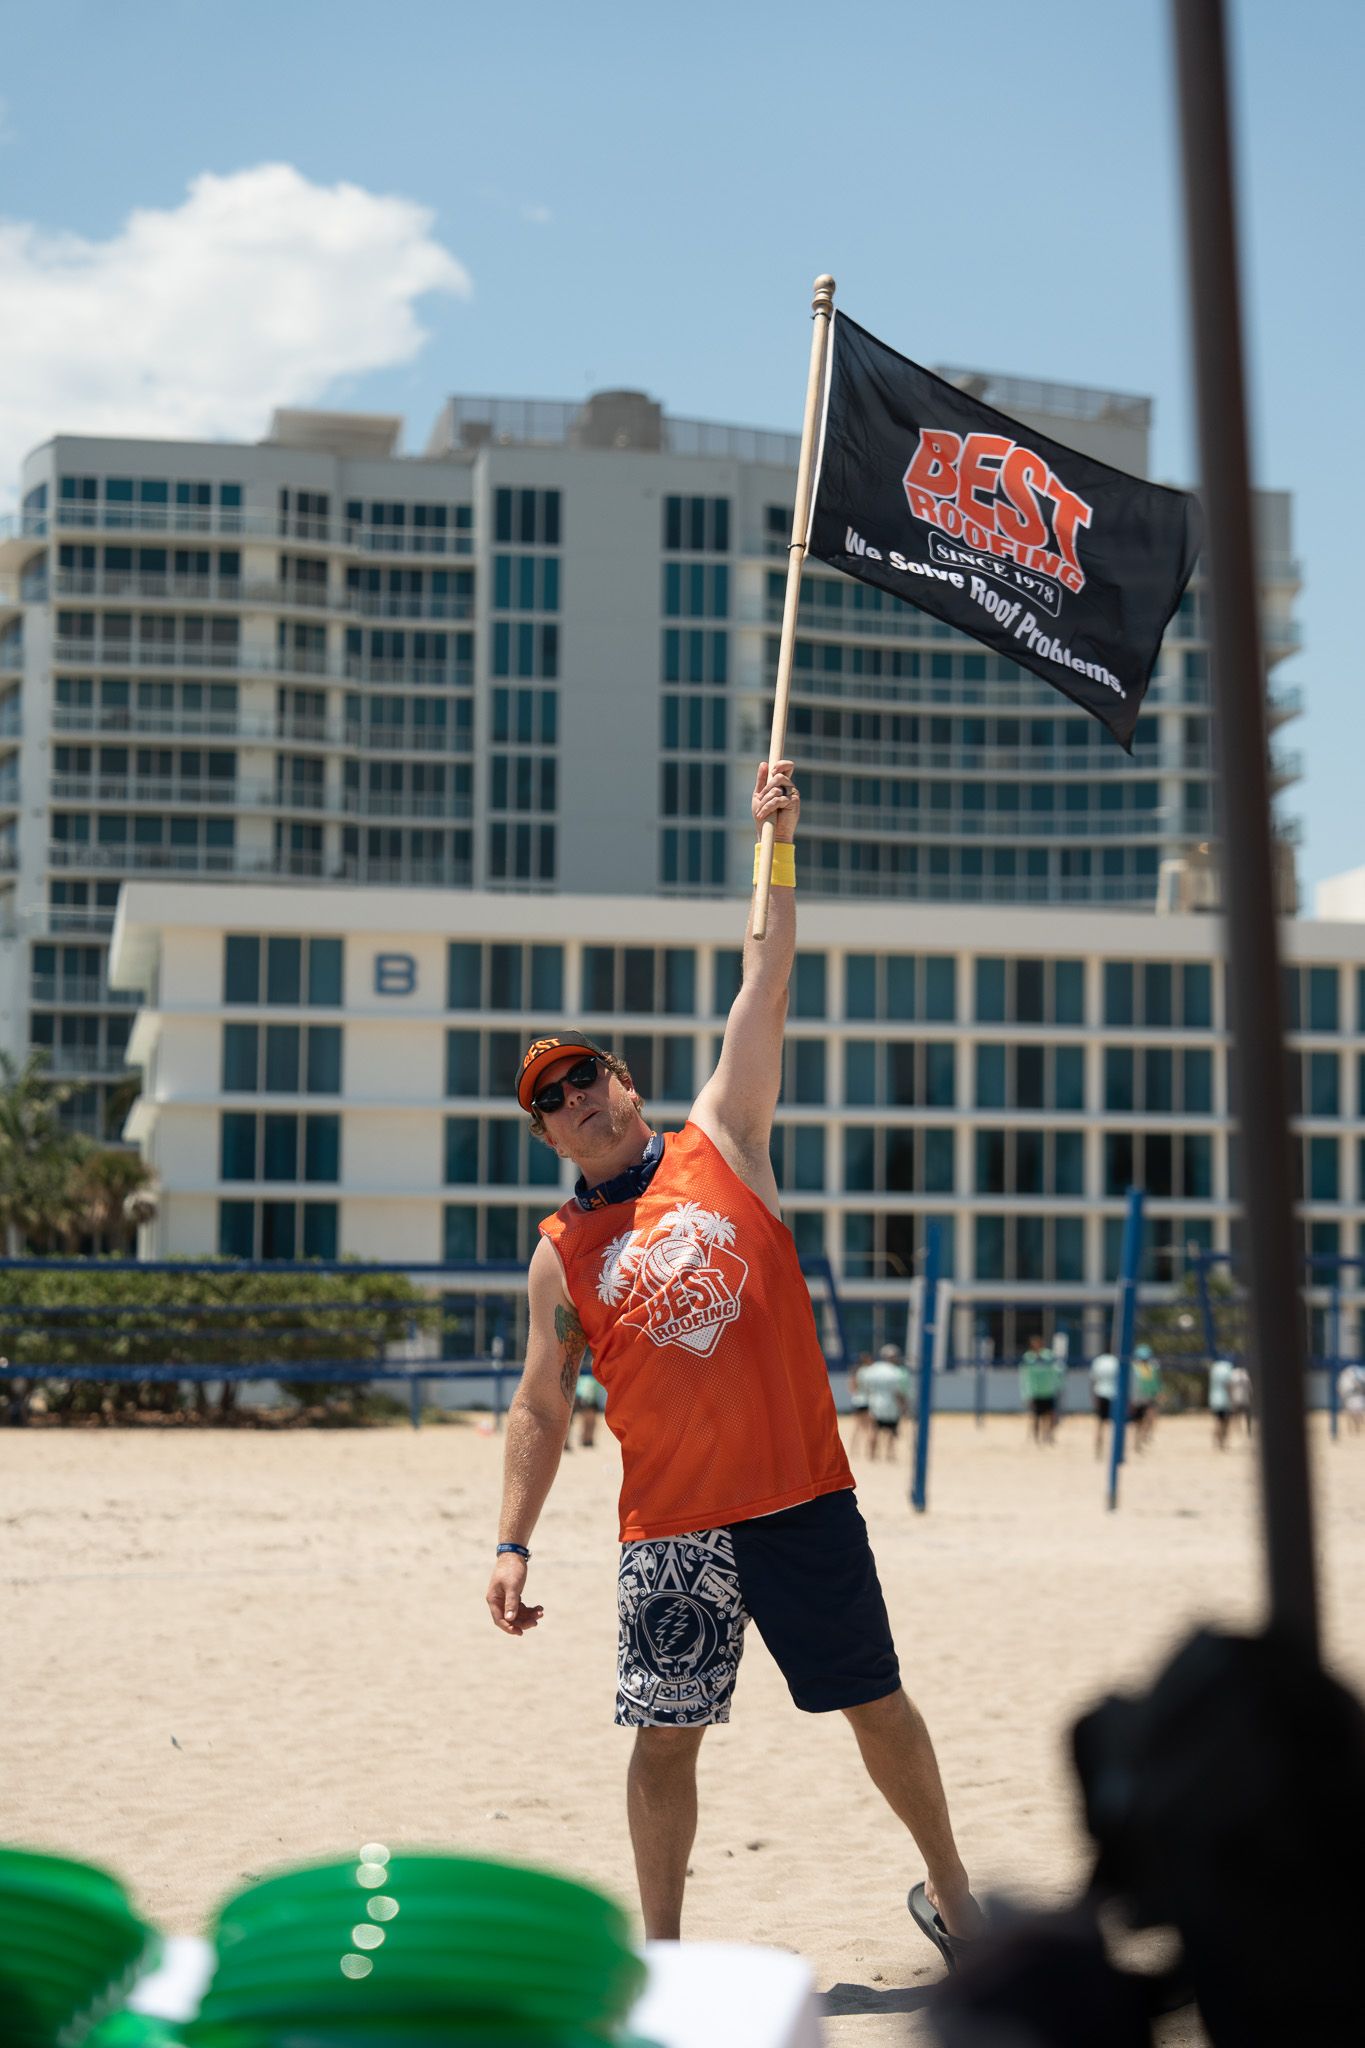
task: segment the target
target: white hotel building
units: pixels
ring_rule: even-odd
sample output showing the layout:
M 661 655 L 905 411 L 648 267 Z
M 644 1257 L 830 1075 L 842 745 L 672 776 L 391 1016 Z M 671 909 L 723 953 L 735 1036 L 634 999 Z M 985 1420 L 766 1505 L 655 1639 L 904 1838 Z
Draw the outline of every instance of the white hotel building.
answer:
M 677 1126 L 712 1063 L 735 982 L 746 901 L 739 890 L 722 902 L 132 882 L 123 892 L 112 945 L 112 984 L 145 992 L 129 1052 L 143 1070 L 143 1094 L 129 1122 L 165 1189 L 146 1249 L 162 1254 L 355 1255 L 397 1262 L 526 1260 L 539 1218 L 568 1194 L 570 1174 L 531 1138 L 511 1090 L 527 1034 L 569 1019 L 625 1055 L 661 1127 Z M 960 1348 L 986 1333 L 1010 1356 L 1035 1322 L 1072 1331 L 1074 1351 L 1094 1349 L 1113 1295 L 1127 1186 L 1139 1181 L 1149 1194 L 1147 1280 L 1161 1285 L 1179 1273 L 1191 1244 L 1225 1250 L 1235 1243 L 1236 1136 L 1228 1114 L 1229 1052 L 1219 919 L 988 906 L 840 903 L 804 898 L 774 1153 L 788 1219 L 801 1252 L 833 1261 L 857 1350 L 904 1332 L 906 1293 L 931 1217 L 942 1221 Z M 1354 1255 L 1365 1184 L 1365 923 L 1285 922 L 1306 1251 Z M 506 1277 L 451 1276 L 450 1292 L 507 1296 Z

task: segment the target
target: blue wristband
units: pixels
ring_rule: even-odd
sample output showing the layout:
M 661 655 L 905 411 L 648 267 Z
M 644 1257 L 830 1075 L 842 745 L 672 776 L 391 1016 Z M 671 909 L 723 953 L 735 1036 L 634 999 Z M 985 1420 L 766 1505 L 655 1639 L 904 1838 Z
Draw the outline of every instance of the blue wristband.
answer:
M 522 1545 L 508 1542 L 510 1543 L 499 1543 L 496 1547 L 496 1553 L 499 1557 L 504 1554 L 514 1554 L 529 1562 L 531 1554 L 528 1548 Z

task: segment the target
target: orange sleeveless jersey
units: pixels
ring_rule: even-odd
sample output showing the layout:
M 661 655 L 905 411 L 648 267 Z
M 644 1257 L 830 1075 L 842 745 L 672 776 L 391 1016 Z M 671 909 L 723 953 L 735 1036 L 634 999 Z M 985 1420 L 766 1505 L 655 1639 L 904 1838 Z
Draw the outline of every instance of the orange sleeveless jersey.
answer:
M 689 1123 L 681 1133 L 666 1135 L 664 1155 L 643 1196 L 586 1212 L 571 1201 L 539 1224 L 561 1259 L 569 1292 L 593 1353 L 593 1369 L 606 1390 L 605 1420 L 622 1445 L 621 1541 L 663 1537 L 761 1516 L 855 1484 L 842 1445 L 806 1284 L 789 1230 L 737 1176 L 702 1130 Z

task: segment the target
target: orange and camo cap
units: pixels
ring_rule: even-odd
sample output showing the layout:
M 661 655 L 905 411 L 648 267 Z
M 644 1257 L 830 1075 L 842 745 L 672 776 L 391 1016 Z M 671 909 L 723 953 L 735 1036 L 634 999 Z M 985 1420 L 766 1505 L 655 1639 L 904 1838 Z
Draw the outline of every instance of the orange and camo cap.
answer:
M 605 1056 L 602 1048 L 582 1035 L 561 1035 L 535 1038 L 525 1053 L 519 1069 L 516 1087 L 517 1100 L 524 1111 L 531 1111 L 532 1099 L 544 1071 L 555 1063 L 578 1054 L 586 1054 L 601 1058 Z

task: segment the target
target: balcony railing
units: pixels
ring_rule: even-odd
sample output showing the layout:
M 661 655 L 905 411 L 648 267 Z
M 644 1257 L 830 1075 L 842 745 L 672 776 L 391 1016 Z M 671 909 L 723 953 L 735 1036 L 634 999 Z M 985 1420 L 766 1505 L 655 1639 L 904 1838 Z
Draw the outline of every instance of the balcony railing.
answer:
M 222 874 L 311 881 L 461 887 L 471 887 L 472 869 L 468 863 L 372 859 L 367 856 L 255 849 L 125 845 L 116 847 L 54 841 L 48 848 L 49 866 L 62 869 L 93 869 L 131 874 L 149 873 Z M 70 908 L 40 912 L 36 931 L 86 929 L 86 925 L 53 925 L 46 921 L 56 917 L 89 917 L 93 914 Z M 111 929 L 114 912 L 92 913 L 108 920 L 92 929 Z
M 189 806 L 198 809 L 227 808 L 258 808 L 273 802 L 273 793 L 263 785 L 254 786 L 219 780 L 178 781 L 159 778 L 123 777 L 59 774 L 51 778 L 50 793 L 54 801 Z
M 106 1047 L 53 1046 L 46 1048 L 48 1069 L 53 1075 L 105 1077 L 120 1076 L 133 1071 L 125 1053 L 114 1051 Z
M 345 813 L 362 817 L 387 818 L 415 818 L 458 821 L 469 820 L 473 814 L 472 797 L 451 792 L 443 794 L 384 792 L 347 789 L 342 794 L 341 807 Z
M 45 905 L 25 913 L 24 928 L 31 936 L 38 938 L 64 937 L 77 934 L 95 937 L 107 936 L 112 930 L 116 914 L 114 908 L 77 905 Z
M 88 1007 L 92 1006 L 127 1007 L 139 1005 L 143 997 L 137 992 L 110 989 L 101 978 L 33 974 L 30 983 L 31 1002 L 44 1005 Z
M 1170 838 L 1185 836 L 1185 830 L 1158 812 L 1029 812 L 937 810 L 923 805 L 888 810 L 821 805 L 808 822 L 807 830 L 871 832 L 911 839 L 966 838 L 994 838 L 1010 841 L 1045 839 Z
M 0 540 L 20 538 L 42 541 L 61 531 L 189 535 L 294 542 L 374 556 L 467 557 L 473 553 L 473 534 L 466 528 L 369 527 L 344 520 L 281 515 L 262 508 L 130 505 L 68 500 L 58 502 L 49 512 L 14 515 L 0 522 Z

